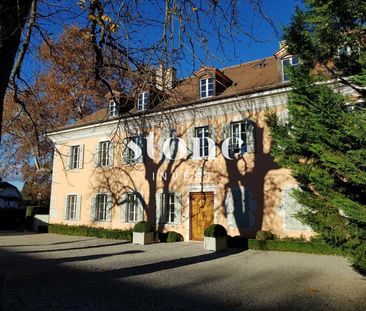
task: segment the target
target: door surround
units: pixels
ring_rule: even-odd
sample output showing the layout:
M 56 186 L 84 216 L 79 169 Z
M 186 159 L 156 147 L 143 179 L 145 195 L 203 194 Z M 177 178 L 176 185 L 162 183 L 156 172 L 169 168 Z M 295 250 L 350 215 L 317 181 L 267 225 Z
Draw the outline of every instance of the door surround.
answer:
M 217 213 L 218 208 L 217 203 L 218 205 L 217 194 L 217 185 L 215 184 L 191 184 L 186 186 L 186 209 L 185 211 L 186 227 L 184 240 L 189 241 L 191 237 L 191 216 L 190 195 L 191 193 L 204 192 L 213 192 L 214 196 L 213 200 L 214 202 L 213 211 L 214 209 L 214 223 L 217 223 L 218 217 L 218 211 Z

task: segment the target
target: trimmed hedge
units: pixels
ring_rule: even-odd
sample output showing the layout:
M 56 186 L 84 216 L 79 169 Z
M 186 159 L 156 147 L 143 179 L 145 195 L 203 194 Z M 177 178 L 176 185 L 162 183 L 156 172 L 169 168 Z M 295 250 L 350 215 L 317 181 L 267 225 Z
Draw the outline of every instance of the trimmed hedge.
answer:
M 83 226 L 71 226 L 67 225 L 49 224 L 48 227 L 48 233 L 54 233 L 67 235 L 84 236 L 88 236 L 102 238 L 110 239 L 125 240 L 132 241 L 132 230 L 119 230 L 115 229 L 111 230 L 110 229 L 98 228 Z
M 274 237 L 273 233 L 269 231 L 259 230 L 256 233 L 256 239 L 259 240 L 273 240 L 274 238 Z
M 179 242 L 183 241 L 183 236 L 177 232 L 173 231 L 169 231 L 167 237 L 167 241 L 168 243 L 173 242 Z
M 317 242 L 310 242 L 292 241 L 270 240 L 262 240 L 248 239 L 248 245 L 249 249 L 261 250 L 278 251 L 298 252 L 305 253 L 323 254 L 336 255 L 343 255 L 342 251 L 333 248 L 329 245 Z

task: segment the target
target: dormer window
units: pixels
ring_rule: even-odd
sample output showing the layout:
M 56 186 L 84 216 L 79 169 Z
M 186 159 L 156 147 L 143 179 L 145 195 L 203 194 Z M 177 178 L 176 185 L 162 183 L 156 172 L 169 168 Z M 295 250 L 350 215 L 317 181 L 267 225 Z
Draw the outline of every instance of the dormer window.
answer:
M 201 79 L 200 82 L 200 96 L 201 98 L 205 98 L 210 97 L 214 95 L 213 88 L 213 79 L 211 78 L 207 78 L 205 79 Z
M 113 100 L 109 102 L 109 117 L 116 117 L 118 114 L 117 103 Z
M 149 100 L 149 93 L 147 92 L 143 92 L 139 94 L 136 108 L 138 112 L 139 111 L 145 111 L 147 108 Z
M 283 82 L 289 81 L 289 77 L 287 73 L 286 72 L 286 67 L 291 66 L 297 66 L 301 63 L 299 63 L 299 58 L 294 56 L 288 58 L 282 59 L 282 76 Z

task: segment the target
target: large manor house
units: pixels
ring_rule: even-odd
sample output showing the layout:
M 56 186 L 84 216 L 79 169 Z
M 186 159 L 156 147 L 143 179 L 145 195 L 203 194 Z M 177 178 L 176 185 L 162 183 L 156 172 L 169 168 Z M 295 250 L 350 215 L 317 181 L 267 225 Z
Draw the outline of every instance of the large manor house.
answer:
M 50 214 L 50 223 L 101 227 L 111 229 L 128 229 L 141 220 L 154 221 L 159 231 L 177 231 L 187 240 L 203 240 L 203 231 L 209 224 L 216 223 L 223 225 L 231 236 L 254 237 L 257 230 L 269 230 L 279 236 L 310 236 L 313 232 L 294 217 L 300 207 L 290 193 L 297 186 L 289 170 L 278 167 L 270 156 L 271 139 L 266 120 L 267 111 L 275 111 L 280 119 L 286 122 L 287 113 L 286 105 L 290 88 L 285 67 L 299 65 L 299 59 L 287 53 L 285 47 L 281 47 L 273 56 L 221 69 L 205 66 L 183 80 L 176 80 L 176 69 L 159 67 L 133 97 L 116 91 L 115 96 L 107 95 L 104 109 L 64 127 L 53 131 L 49 135 L 55 145 Z

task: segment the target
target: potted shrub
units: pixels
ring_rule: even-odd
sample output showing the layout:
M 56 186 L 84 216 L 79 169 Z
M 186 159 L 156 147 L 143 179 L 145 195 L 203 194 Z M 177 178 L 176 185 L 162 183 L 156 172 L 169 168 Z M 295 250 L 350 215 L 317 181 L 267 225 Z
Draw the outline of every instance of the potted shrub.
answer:
M 133 237 L 132 242 L 135 244 L 145 245 L 146 244 L 150 244 L 154 242 L 154 229 L 155 229 L 153 224 L 145 221 L 142 221 L 135 224 L 133 231 Z
M 217 224 L 212 224 L 205 229 L 204 234 L 204 249 L 208 250 L 217 251 L 222 251 L 226 249 L 227 247 L 227 232 L 225 228 L 221 225 Z

